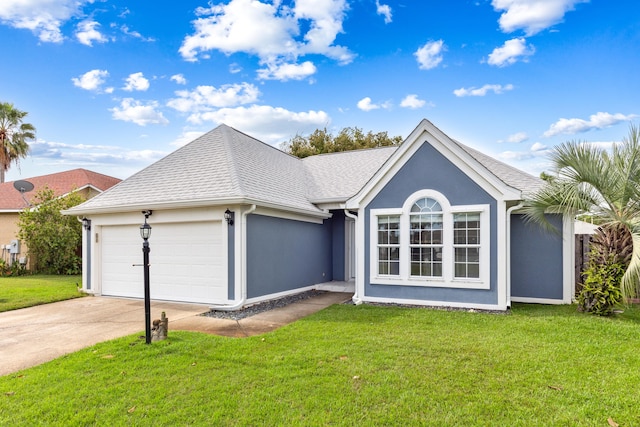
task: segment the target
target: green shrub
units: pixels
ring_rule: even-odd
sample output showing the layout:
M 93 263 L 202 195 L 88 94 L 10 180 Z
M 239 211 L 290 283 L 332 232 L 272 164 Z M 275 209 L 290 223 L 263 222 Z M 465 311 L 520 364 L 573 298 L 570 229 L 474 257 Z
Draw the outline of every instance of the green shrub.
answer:
M 5 259 L 0 259 L 0 277 L 8 277 L 21 276 L 26 274 L 27 272 L 25 265 L 21 264 L 18 262 L 8 263 Z
M 20 229 L 18 237 L 24 241 L 28 248 L 31 269 L 38 273 L 71 275 L 81 272 L 81 257 L 76 253 L 81 245 L 82 226 L 75 216 L 68 216 L 62 215 L 61 211 L 77 205 L 84 201 L 84 197 L 75 191 L 63 197 L 57 197 L 52 189 L 45 187 L 35 195 L 36 207 L 24 209 L 20 214 L 18 224 Z
M 625 272 L 625 266 L 619 263 L 614 262 L 610 257 L 607 262 L 601 263 L 596 262 L 591 258 L 587 269 L 584 274 L 585 278 L 582 289 L 578 297 L 578 306 L 580 310 L 602 316 L 608 316 L 613 314 L 614 310 L 620 303 L 622 299 L 622 295 L 620 286 L 622 277 Z

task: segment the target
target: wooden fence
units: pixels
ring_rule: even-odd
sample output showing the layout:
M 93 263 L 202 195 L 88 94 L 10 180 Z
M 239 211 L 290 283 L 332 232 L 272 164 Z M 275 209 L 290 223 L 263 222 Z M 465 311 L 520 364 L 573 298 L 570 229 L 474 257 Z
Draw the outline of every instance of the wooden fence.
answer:
M 590 234 L 576 234 L 575 237 L 575 296 L 582 290 L 583 274 L 587 267 L 590 248 Z

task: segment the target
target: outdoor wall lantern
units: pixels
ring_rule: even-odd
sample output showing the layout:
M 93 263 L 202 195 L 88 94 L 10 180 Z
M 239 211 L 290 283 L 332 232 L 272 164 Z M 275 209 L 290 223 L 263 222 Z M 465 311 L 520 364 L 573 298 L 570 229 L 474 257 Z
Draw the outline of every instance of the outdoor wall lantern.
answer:
M 233 226 L 234 222 L 232 216 L 232 212 L 227 208 L 225 212 L 224 213 L 224 218 L 228 224 L 229 226 Z
M 147 223 L 148 217 L 152 214 L 152 210 L 141 211 L 145 218 L 144 223 L 140 227 L 140 234 L 143 240 L 143 262 L 144 276 L 145 320 L 145 334 L 146 344 L 151 344 L 151 329 L 150 306 L 150 294 L 149 271 L 149 255 L 150 249 L 148 240 L 151 234 L 152 227 Z
M 82 219 L 82 223 L 85 230 L 90 230 L 91 228 L 91 221 L 88 219 L 84 217 Z

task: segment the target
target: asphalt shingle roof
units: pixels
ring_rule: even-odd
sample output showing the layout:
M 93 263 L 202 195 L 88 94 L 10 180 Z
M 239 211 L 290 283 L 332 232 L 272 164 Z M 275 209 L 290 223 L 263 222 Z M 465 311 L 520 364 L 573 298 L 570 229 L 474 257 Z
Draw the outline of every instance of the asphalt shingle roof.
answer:
M 307 199 L 304 167 L 300 160 L 245 134 L 225 125 L 221 125 L 132 176 L 110 190 L 69 211 L 88 210 L 130 206 L 135 207 L 146 205 L 199 202 L 209 202 L 237 200 L 254 201 L 269 205 L 273 205 L 314 212 L 322 212 Z
M 308 197 L 313 202 L 338 200 L 345 201 L 356 194 L 368 181 L 395 151 L 396 146 L 335 153 L 312 156 L 302 159 L 309 179 Z
M 236 202 L 255 203 L 262 205 L 315 213 L 323 212 L 313 203 L 344 202 L 359 192 L 398 148 L 388 147 L 311 156 L 301 160 L 234 129 L 225 125 L 221 125 L 132 176 L 109 190 L 69 211 L 107 211 L 112 208 L 138 208 L 143 206 L 176 204 L 182 206 Z M 453 141 L 490 173 L 494 175 L 507 185 L 524 192 L 537 188 L 543 181 L 457 142 Z
M 29 203 L 34 202 L 34 198 L 39 191 L 46 187 L 52 189 L 55 196 L 61 196 L 69 193 L 74 190 L 80 189 L 88 186 L 92 186 L 101 191 L 105 191 L 120 182 L 120 179 L 98 173 L 88 170 L 80 168 L 58 173 L 50 174 L 25 179 L 34 185 L 34 189 L 23 194 Z M 27 206 L 20 193 L 14 187 L 15 181 L 0 183 L 0 210 L 22 210 Z
M 525 194 L 538 190 L 544 184 L 543 180 L 511 166 L 483 153 L 456 141 L 453 141 L 459 146 L 491 173 L 507 185 L 521 191 Z

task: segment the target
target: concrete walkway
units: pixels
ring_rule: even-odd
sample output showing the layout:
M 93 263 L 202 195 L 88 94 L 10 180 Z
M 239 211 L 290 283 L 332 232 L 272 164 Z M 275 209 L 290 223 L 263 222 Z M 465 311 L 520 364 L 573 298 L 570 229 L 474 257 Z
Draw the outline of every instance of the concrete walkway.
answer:
M 8 374 L 46 362 L 97 343 L 140 332 L 144 336 L 144 304 L 142 300 L 134 300 L 104 297 L 86 297 L 1 313 L 0 314 L 0 376 Z M 151 319 L 159 319 L 163 310 L 169 319 L 169 336 L 173 330 L 188 330 L 234 337 L 244 337 L 271 331 L 336 303 L 343 302 L 351 298 L 352 293 L 327 293 L 237 321 L 226 319 L 217 319 L 198 315 L 209 310 L 207 305 L 174 303 L 151 301 Z

